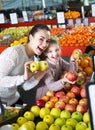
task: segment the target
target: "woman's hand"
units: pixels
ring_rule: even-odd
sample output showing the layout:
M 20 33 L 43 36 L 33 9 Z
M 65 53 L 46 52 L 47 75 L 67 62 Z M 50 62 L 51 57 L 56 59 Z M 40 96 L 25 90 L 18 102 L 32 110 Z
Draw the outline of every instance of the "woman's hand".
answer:
M 34 73 L 30 71 L 30 64 L 34 61 L 28 61 L 30 62 L 26 62 L 24 66 L 24 80 L 27 80 L 31 78 L 34 74 Z
M 48 69 L 44 70 L 46 71 L 38 71 L 34 74 L 34 78 L 40 81 L 45 75 L 47 73 Z
M 34 76 L 34 78 L 40 81 L 45 75 L 47 73 L 48 69 L 48 68 L 44 71 L 39 71 L 41 70 L 34 72 L 33 73 L 30 69 L 30 64 L 34 61 L 28 61 L 30 62 L 26 62 L 24 66 L 24 80 L 28 80 L 29 79 L 33 76 Z

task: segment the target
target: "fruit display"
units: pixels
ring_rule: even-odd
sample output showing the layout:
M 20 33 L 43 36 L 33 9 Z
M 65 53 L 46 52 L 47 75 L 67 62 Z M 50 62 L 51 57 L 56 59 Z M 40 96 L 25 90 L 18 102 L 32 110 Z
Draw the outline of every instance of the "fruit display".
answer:
M 79 11 L 67 11 L 69 12 L 65 12 L 64 15 L 66 19 L 74 19 L 79 18 L 81 14 L 80 13 Z
M 86 82 L 86 78 L 84 79 L 85 81 L 81 83 L 83 84 L 78 84 L 77 82 L 73 84 L 70 84 L 69 82 L 70 87 L 67 91 L 61 90 L 56 92 L 49 90 L 47 91 L 45 95 L 40 98 L 41 99 L 36 100 L 35 104 L 28 110 L 25 111 L 22 115 L 18 116 L 15 122 L 13 123 L 11 123 L 13 130 L 54 130 L 84 130 L 88 129 L 91 130 L 90 121 L 89 111 L 87 97 L 86 93 L 85 86 L 84 82 Z M 85 73 L 81 71 L 81 72 L 79 71 L 77 75 L 77 79 L 80 75 L 84 77 Z

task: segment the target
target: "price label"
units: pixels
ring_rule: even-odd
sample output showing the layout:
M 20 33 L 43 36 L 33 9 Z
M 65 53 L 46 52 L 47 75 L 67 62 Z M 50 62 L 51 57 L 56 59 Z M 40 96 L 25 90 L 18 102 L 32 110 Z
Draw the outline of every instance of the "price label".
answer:
M 0 15 L 0 24 L 1 24 L 5 23 L 4 14 L 2 12 Z
M 80 26 L 81 24 L 81 20 L 82 19 L 78 18 L 76 20 L 76 26 Z
M 18 23 L 17 14 L 15 13 L 10 13 L 10 17 L 12 25 L 13 24 L 17 24 Z
M 91 5 L 92 13 L 92 17 L 95 17 L 95 4 L 93 4 Z
M 60 24 L 64 24 L 65 22 L 64 12 L 57 12 L 57 22 Z
M 74 25 L 73 19 L 68 19 L 68 24 L 73 25 Z
M 84 21 L 83 22 L 85 26 L 88 26 L 89 25 L 88 18 L 84 18 Z
M 24 21 L 28 22 L 26 21 L 28 21 L 28 16 L 26 11 L 22 11 L 22 13 Z

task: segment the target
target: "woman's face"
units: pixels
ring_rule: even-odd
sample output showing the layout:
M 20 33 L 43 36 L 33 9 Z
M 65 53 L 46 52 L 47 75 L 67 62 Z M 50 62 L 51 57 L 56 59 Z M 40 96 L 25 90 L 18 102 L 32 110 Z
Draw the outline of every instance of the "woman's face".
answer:
M 46 55 L 51 61 L 55 63 L 58 62 L 61 54 L 61 50 L 59 45 L 57 44 L 50 44 L 47 52 Z
M 34 54 L 41 55 L 48 46 L 49 44 L 50 36 L 50 32 L 46 30 L 41 30 L 41 29 L 37 32 L 36 32 L 34 36 L 30 35 L 29 39 L 30 37 L 29 41 L 30 39 L 30 44 L 32 51 L 33 49 Z

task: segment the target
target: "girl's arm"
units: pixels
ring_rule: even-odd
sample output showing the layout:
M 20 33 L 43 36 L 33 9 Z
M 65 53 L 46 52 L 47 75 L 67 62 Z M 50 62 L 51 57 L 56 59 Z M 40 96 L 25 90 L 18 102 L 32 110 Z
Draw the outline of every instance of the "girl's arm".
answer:
M 60 79 L 56 81 L 55 81 L 53 76 L 50 70 L 49 70 L 46 75 L 44 79 L 45 79 L 45 83 L 49 90 L 56 91 L 58 91 L 64 88 L 65 84 L 66 83 L 62 81 L 64 80 Z

